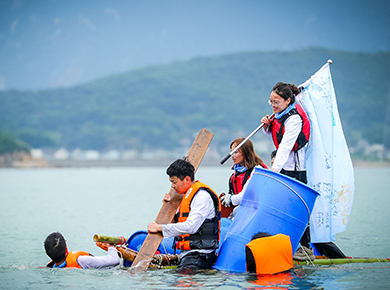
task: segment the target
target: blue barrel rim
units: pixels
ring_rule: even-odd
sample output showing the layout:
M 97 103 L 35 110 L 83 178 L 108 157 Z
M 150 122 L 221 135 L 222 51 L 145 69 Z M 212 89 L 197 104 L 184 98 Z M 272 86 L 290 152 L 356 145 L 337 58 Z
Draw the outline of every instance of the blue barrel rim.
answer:
M 262 175 L 271 178 L 287 187 L 288 188 L 297 195 L 300 200 L 302 201 L 305 206 L 308 213 L 309 218 L 310 220 L 311 212 L 308 206 L 304 200 L 299 194 L 297 191 L 296 191 L 290 186 L 281 180 L 271 175 L 263 173 L 264 172 L 258 172 L 255 170 L 253 174 Z M 318 195 L 319 195 L 319 193 L 315 191 L 306 185 L 307 184 L 301 183 L 311 189 L 312 191 Z M 295 179 L 289 178 L 295 181 L 298 181 Z M 289 177 L 284 175 L 283 175 L 283 177 Z
M 141 230 L 134 232 L 128 239 L 126 243 L 127 244 L 129 244 L 132 239 L 136 236 L 140 235 L 141 234 L 147 234 L 145 235 L 149 234 L 145 231 Z

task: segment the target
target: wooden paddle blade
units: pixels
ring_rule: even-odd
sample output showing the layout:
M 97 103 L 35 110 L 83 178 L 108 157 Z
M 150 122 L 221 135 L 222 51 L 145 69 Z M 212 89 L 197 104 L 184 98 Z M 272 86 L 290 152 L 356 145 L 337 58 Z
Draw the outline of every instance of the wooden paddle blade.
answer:
M 214 134 L 209 131 L 205 128 L 203 128 L 197 135 L 187 155 L 187 159 L 194 167 L 196 172 L 203 158 L 214 135 Z
M 155 234 L 149 233 L 144 242 L 129 271 L 133 273 L 142 272 L 146 271 L 155 253 L 163 238 L 162 233 Z M 187 159 L 194 167 L 196 172 L 200 164 L 214 135 L 214 134 L 204 128 L 197 134 L 197 135 L 187 155 Z M 172 188 L 169 192 L 172 200 L 163 204 L 155 220 L 158 224 L 164 224 L 171 223 L 184 195 L 177 194 Z

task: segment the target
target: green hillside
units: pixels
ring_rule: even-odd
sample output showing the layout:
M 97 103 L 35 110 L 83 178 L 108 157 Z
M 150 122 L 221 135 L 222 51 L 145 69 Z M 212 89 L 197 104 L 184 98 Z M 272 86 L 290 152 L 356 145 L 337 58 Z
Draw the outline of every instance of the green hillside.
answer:
M 29 145 L 22 141 L 1 131 L 0 132 L 0 155 L 16 152 L 24 152 L 29 153 L 30 149 Z
M 390 52 L 373 54 L 344 52 L 315 48 L 289 52 L 250 52 L 204 58 L 199 58 L 131 71 L 127 73 L 108 77 L 76 87 L 37 91 L 10 91 L 0 92 L 0 129 L 14 134 L 35 148 L 46 147 L 59 147 L 103 150 L 113 148 L 119 149 L 164 148 L 168 149 L 192 142 L 194 136 L 203 126 L 215 133 L 213 142 L 225 147 L 241 132 L 250 133 L 259 123 L 262 116 L 272 111 L 267 102 L 271 88 L 279 81 L 301 84 L 319 69 L 329 59 L 333 60 L 331 70 L 344 131 L 349 145 L 354 145 L 362 138 L 367 139 L 371 144 L 384 142 L 385 130 L 389 130 L 384 122 L 386 114 L 390 113 L 388 107 L 390 71 Z M 390 144 L 386 140 L 388 149 Z

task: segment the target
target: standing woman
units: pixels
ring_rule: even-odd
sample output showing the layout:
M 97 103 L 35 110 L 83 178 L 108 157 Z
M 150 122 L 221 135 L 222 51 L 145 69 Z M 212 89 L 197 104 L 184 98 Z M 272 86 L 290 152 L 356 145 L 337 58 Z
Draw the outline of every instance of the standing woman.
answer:
M 305 146 L 308 142 L 310 134 L 310 123 L 308 118 L 302 107 L 295 103 L 295 98 L 301 91 L 293 84 L 278 82 L 271 91 L 269 103 L 272 107 L 274 113 L 274 117 L 270 119 L 268 115 L 264 116 L 260 121 L 264 124 L 263 129 L 265 133 L 271 135 L 277 151 L 271 170 L 284 174 L 307 184 L 306 166 L 305 162 L 306 156 L 306 148 Z M 314 245 L 320 253 L 331 258 L 345 258 L 345 256 L 337 246 L 331 241 L 326 243 L 315 243 Z M 305 259 L 309 256 L 314 259 L 313 251 L 310 247 L 310 234 L 309 227 L 307 227 L 300 242 L 302 246 L 294 256 L 294 259 Z
M 267 167 L 259 156 L 255 153 L 254 149 L 253 144 L 249 139 L 232 155 L 233 164 L 234 163 L 232 168 L 234 171 L 229 179 L 229 190 L 228 194 L 221 196 L 221 202 L 224 207 L 222 211 L 222 217 L 228 217 L 232 211 L 233 207 L 229 210 L 225 210 L 232 204 L 236 206 L 240 203 L 241 199 L 238 195 L 242 190 L 245 184 L 250 177 L 254 167 L 258 165 L 262 166 L 263 168 L 267 168 Z M 231 152 L 240 144 L 246 139 L 244 138 L 236 138 L 230 145 Z
M 306 148 L 305 146 L 309 140 L 310 130 L 310 122 L 305 112 L 299 105 L 295 103 L 295 96 L 299 94 L 300 90 L 293 84 L 288 84 L 280 82 L 274 86 L 271 92 L 269 103 L 272 107 L 275 116 L 269 120 L 269 115 L 264 116 L 260 121 L 264 124 L 263 128 L 265 133 L 271 135 L 277 151 L 271 170 L 281 173 L 296 179 L 306 184 L 307 182 L 305 162 Z

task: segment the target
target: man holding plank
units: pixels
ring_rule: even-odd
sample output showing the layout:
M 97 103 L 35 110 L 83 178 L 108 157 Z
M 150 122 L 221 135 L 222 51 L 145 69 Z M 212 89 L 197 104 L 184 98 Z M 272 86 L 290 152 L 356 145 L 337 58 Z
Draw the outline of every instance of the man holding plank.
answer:
M 204 269 L 208 269 L 212 267 L 216 260 L 215 250 L 219 247 L 220 223 L 220 214 L 221 206 L 218 196 L 209 186 L 194 179 L 195 169 L 191 163 L 184 159 L 178 159 L 171 164 L 167 170 L 172 189 L 179 194 L 185 194 L 180 204 L 179 210 L 175 217 L 176 223 L 164 224 L 160 224 L 153 222 L 148 225 L 148 231 L 151 233 L 162 233 L 164 237 L 170 237 L 175 236 L 176 248 L 181 250 L 180 261 L 179 268 Z M 169 202 L 172 197 L 166 193 L 163 200 Z

